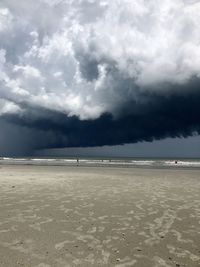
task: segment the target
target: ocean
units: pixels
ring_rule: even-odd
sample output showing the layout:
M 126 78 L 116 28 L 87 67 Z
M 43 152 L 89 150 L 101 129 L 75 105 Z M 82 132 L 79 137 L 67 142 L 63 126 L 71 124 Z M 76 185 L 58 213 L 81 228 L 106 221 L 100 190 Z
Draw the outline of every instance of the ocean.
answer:
M 200 168 L 200 159 L 192 159 L 186 158 L 182 159 L 162 158 L 113 158 L 81 157 L 77 158 L 73 157 L 65 157 L 67 158 L 61 157 L 36 157 L 38 158 L 32 157 L 25 157 L 21 158 L 17 157 L 0 157 L 0 164 L 3 165 L 11 164 L 16 165 L 42 165 L 47 166 L 45 165 L 64 166 L 78 166 L 76 165 L 85 166 L 95 166 L 118 167 L 116 166 L 123 167 L 141 167 L 164 168 L 181 168 L 179 167 L 186 168 Z

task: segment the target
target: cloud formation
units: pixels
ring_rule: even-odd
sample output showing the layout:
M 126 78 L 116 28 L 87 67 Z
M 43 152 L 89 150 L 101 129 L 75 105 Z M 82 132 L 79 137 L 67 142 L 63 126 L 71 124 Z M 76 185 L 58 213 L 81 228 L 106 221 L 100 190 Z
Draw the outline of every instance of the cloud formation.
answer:
M 36 1 L 26 0 L 18 2 L 11 0 L 2 0 L 0 4 L 0 126 L 2 121 L 17 127 L 22 127 L 28 140 L 39 135 L 48 141 L 38 142 L 27 141 L 27 147 L 34 148 L 72 146 L 88 146 L 126 143 L 163 138 L 169 136 L 186 136 L 199 131 L 200 119 L 199 103 L 200 53 L 200 2 L 193 0 L 166 0 L 160 1 L 132 0 L 40 0 Z

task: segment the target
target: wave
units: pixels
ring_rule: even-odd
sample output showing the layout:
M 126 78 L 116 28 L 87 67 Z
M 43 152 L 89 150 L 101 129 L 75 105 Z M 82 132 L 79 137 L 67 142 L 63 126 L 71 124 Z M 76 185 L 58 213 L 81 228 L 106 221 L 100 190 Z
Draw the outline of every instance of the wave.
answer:
M 79 158 L 81 159 L 75 158 L 17 158 L 5 157 L 1 157 L 0 160 L 0 164 L 15 164 L 48 165 L 68 165 L 66 166 L 72 165 L 91 166 L 111 166 L 144 167 L 198 167 L 200 168 L 200 160 L 196 159 L 176 160 L 152 159 L 101 159 L 89 158 L 91 159 L 83 158 Z

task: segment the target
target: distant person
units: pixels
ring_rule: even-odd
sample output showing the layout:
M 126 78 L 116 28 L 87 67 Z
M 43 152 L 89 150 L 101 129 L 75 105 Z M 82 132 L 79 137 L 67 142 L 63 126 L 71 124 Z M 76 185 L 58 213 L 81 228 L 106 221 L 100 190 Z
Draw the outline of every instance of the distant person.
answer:
M 178 164 L 178 162 L 179 161 L 175 160 L 175 164 Z

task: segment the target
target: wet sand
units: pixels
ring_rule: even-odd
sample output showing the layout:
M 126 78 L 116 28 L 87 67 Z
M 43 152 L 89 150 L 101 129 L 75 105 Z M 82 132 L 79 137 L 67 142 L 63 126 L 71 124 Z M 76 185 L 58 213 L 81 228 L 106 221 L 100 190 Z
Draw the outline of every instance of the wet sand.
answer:
M 114 168 L 93 167 L 17 166 L 9 166 L 1 165 L 0 170 L 0 267 L 16 267 L 20 266 L 29 267 L 56 267 L 79 266 L 83 267 L 96 266 L 114 266 L 159 267 L 180 266 L 195 267 L 200 266 L 200 170 L 164 169 Z

